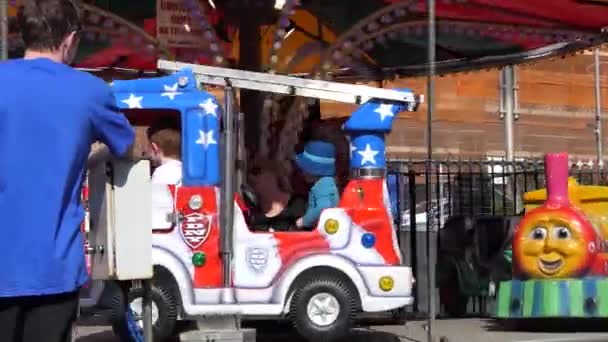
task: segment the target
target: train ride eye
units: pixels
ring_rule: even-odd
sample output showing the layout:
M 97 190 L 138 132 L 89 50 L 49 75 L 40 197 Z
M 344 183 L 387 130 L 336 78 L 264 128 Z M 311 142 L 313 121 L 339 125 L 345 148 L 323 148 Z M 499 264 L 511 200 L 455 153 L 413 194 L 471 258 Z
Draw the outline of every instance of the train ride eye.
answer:
M 553 232 L 555 238 L 560 239 L 567 239 L 571 238 L 572 235 L 568 227 L 556 227 Z
M 543 227 L 537 227 L 531 232 L 530 237 L 531 239 L 536 240 L 543 240 L 546 238 L 547 234 L 547 229 Z

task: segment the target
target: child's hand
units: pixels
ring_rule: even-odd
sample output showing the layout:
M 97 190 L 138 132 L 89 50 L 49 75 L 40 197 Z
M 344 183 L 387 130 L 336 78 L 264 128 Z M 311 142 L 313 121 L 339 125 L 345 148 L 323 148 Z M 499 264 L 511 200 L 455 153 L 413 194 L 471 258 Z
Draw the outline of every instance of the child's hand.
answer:
M 298 227 L 303 227 L 303 219 L 302 217 L 298 219 L 297 218 L 296 225 Z

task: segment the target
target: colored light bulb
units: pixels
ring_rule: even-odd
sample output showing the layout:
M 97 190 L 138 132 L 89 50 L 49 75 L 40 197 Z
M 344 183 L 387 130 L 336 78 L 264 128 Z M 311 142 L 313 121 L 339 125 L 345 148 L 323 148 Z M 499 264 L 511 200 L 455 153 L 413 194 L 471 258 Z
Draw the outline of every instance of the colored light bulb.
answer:
M 362 245 L 366 248 L 372 248 L 375 244 L 375 235 L 371 233 L 366 233 L 362 235 L 361 240 Z
M 390 276 L 384 276 L 379 279 L 379 288 L 385 292 L 391 291 L 393 289 L 394 285 L 394 279 Z
M 339 223 L 337 220 L 333 219 L 329 219 L 325 222 L 324 226 L 326 233 L 332 235 L 330 234 L 335 234 L 339 229 Z
M 192 264 L 196 267 L 203 267 L 206 262 L 206 257 L 205 253 L 201 252 L 197 252 L 193 254 L 192 259 Z

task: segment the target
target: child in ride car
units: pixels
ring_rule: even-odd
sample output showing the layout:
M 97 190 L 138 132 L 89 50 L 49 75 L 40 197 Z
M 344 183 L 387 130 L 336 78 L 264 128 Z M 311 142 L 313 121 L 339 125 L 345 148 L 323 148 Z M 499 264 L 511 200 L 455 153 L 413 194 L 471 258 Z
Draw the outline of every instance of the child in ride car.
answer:
M 316 224 L 323 209 L 336 207 L 339 199 L 339 194 L 335 179 L 335 148 L 333 144 L 319 140 L 312 140 L 305 145 L 304 151 L 296 156 L 296 163 L 298 167 L 309 181 L 314 184 L 311 188 L 308 195 L 308 207 L 305 214 L 295 222 L 298 227 L 313 228 Z
M 256 202 L 252 207 L 251 226 L 256 230 L 271 231 L 285 231 L 293 229 L 295 224 L 296 220 L 302 216 L 306 210 L 306 199 L 294 193 L 280 184 L 279 176 L 277 172 L 279 167 L 277 163 L 271 159 L 261 158 L 256 158 L 252 163 L 249 174 L 248 183 L 256 195 Z
M 181 131 L 179 123 L 177 119 L 166 117 L 158 121 L 149 127 L 147 132 L 149 145 L 150 156 L 154 165 L 157 166 L 152 175 L 152 184 L 176 184 L 180 182 L 182 178 L 181 147 Z

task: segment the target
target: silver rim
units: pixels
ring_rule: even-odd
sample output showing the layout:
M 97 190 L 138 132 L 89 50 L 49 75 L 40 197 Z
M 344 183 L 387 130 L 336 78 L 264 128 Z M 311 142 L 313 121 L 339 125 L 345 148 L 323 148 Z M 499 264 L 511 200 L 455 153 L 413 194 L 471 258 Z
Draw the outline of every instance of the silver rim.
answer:
M 130 303 L 130 307 L 133 312 L 134 318 L 140 328 L 143 329 L 143 299 L 140 297 L 135 299 Z M 153 300 L 152 305 L 152 321 L 154 326 L 159 318 L 158 308 L 155 302 Z
M 311 297 L 307 305 L 307 315 L 309 320 L 318 326 L 326 326 L 330 325 L 336 321 L 340 312 L 340 305 L 336 297 L 328 293 L 318 293 Z

